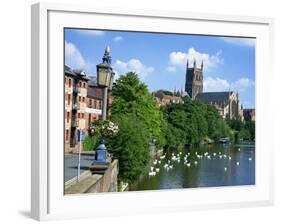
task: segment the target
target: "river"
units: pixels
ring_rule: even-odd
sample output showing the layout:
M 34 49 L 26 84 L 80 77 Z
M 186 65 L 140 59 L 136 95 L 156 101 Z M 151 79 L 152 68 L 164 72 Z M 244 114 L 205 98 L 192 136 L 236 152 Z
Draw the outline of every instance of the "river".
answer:
M 237 145 L 231 144 L 215 144 L 192 147 L 181 150 L 171 151 L 164 154 L 160 160 L 159 156 L 152 161 L 158 164 L 152 164 L 146 175 L 130 186 L 130 191 L 147 190 L 172 189 L 185 188 L 208 187 L 223 186 L 246 185 L 255 185 L 255 144 L 246 142 Z

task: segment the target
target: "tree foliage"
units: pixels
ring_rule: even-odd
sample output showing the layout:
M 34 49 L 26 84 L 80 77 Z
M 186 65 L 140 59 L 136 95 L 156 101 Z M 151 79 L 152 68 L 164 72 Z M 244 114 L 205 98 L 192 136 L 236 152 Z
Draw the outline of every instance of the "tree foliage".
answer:
M 186 97 L 183 104 L 173 104 L 162 107 L 161 109 L 164 114 L 166 120 L 168 124 L 168 128 L 166 132 L 166 138 L 167 146 L 173 147 L 177 147 L 183 145 L 197 144 L 201 142 L 208 137 L 216 140 L 222 137 L 230 136 L 230 129 L 226 123 L 223 119 L 218 113 L 217 109 L 213 106 L 204 104 L 198 101 L 193 101 Z
M 98 136 L 94 136 L 88 135 L 89 136 L 85 136 L 85 138 L 83 142 L 83 150 L 86 151 L 93 151 L 95 148 L 99 140 L 99 137 Z
M 123 114 L 123 115 L 118 116 L 117 121 L 119 125 L 120 131 L 116 137 L 110 139 L 108 148 L 113 155 L 113 157 L 119 159 L 119 180 L 128 182 L 132 182 L 142 174 L 144 173 L 147 164 L 150 158 L 149 144 L 148 139 L 148 134 L 143 123 L 135 116 L 131 114 L 127 115 Z
M 151 94 L 150 94 L 146 85 L 140 81 L 136 73 L 130 72 L 120 77 L 113 86 L 112 93 L 114 99 L 112 105 L 111 112 L 112 110 L 112 121 L 118 124 L 120 130 L 116 137 L 110 139 L 109 143 L 113 153 L 119 160 L 120 168 L 120 179 L 126 181 L 131 181 L 140 175 L 144 171 L 149 159 L 150 148 L 148 144 L 155 140 L 158 147 L 164 146 L 165 142 L 164 130 L 166 130 L 166 125 L 163 116 Z
M 245 140 L 251 140 L 251 141 L 255 140 L 255 121 L 243 121 L 239 118 L 235 118 L 233 119 L 227 119 L 227 122 L 230 127 L 238 133 L 238 138 Z

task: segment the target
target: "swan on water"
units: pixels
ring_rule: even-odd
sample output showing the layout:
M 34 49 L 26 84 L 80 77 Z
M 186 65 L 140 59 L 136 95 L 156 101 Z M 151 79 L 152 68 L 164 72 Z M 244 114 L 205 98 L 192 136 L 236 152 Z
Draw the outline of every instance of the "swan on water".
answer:
M 155 176 L 156 174 L 156 172 L 152 171 L 153 172 L 149 172 L 149 176 Z

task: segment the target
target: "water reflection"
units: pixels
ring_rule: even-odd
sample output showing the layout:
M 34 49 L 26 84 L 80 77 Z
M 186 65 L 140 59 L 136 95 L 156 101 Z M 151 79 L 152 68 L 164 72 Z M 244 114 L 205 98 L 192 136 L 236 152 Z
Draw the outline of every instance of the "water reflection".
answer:
M 255 144 L 244 143 L 239 145 L 224 144 L 216 145 L 207 145 L 184 149 L 180 156 L 180 151 L 173 151 L 167 152 L 164 159 L 154 158 L 161 164 L 153 165 L 154 170 L 159 167 L 159 171 L 153 176 L 146 175 L 130 187 L 130 190 L 150 190 L 165 189 L 188 188 L 203 187 L 220 186 L 251 185 L 255 184 Z M 169 164 L 174 168 L 167 169 L 165 164 Z M 175 160 L 171 159 L 174 157 Z

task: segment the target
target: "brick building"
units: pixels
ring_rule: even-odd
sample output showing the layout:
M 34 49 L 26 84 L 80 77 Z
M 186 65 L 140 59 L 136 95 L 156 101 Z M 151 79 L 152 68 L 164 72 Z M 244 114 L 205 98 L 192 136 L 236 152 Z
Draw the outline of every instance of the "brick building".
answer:
M 179 96 L 172 96 L 168 95 L 164 95 L 161 97 L 155 97 L 155 99 L 158 105 L 161 106 L 172 104 L 176 104 L 183 103 L 183 101 L 181 97 Z
M 87 135 L 90 126 L 94 121 L 102 119 L 103 89 L 97 85 L 96 77 L 87 76 L 85 72 L 81 70 L 75 70 L 70 68 L 69 66 L 65 65 L 65 78 L 64 82 L 65 88 L 65 135 L 65 141 L 64 148 L 65 152 L 76 152 L 79 150 L 77 142 L 78 129 L 83 131 L 84 134 Z M 112 102 L 112 95 L 109 90 L 107 98 L 107 117 L 110 118 L 110 106 Z M 107 47 L 105 51 L 106 56 L 110 57 L 108 47 Z

